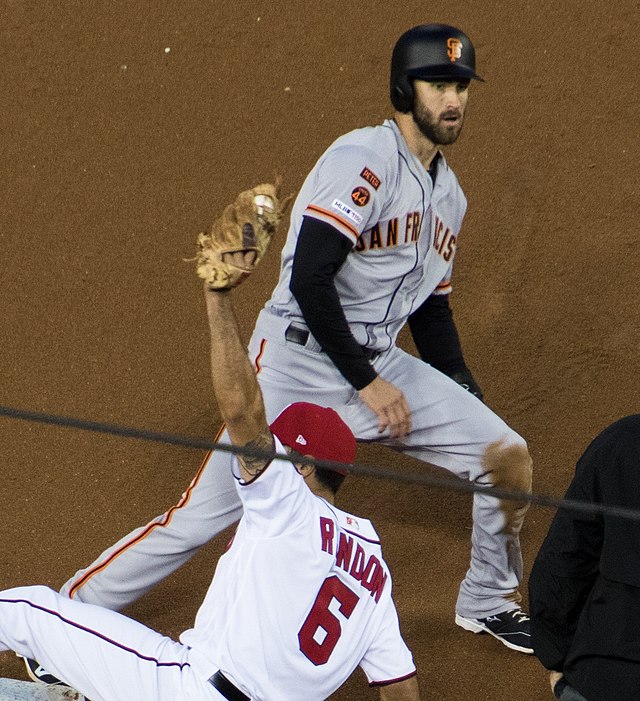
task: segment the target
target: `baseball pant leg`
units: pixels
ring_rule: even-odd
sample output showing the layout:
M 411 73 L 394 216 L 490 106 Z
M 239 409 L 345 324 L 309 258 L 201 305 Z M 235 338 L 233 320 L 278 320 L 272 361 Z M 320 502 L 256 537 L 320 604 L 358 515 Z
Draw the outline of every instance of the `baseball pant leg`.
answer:
M 289 321 L 262 311 L 258 319 L 255 330 L 249 346 L 249 353 L 258 371 L 258 378 L 263 394 L 268 420 L 272 421 L 282 409 L 292 402 L 304 401 L 335 408 L 344 404 L 352 397 L 355 390 L 342 376 L 326 354 L 319 351 L 318 343 L 311 337 L 307 348 L 285 339 L 285 334 Z
M 94 701 L 174 701 L 181 699 L 216 698 L 197 693 L 200 682 L 189 660 L 189 648 L 113 611 L 73 601 L 46 587 L 35 586 L 16 588 L 0 592 L 0 649 L 13 650 L 21 655 L 39 660 L 46 669 Z
M 208 454 L 195 477 L 176 505 L 144 526 L 136 529 L 103 552 L 91 565 L 79 571 L 62 586 L 61 593 L 82 602 L 98 605 L 114 610 L 120 610 L 136 600 L 190 559 L 200 547 L 240 518 L 242 511 L 231 471 L 229 452 L 214 451 Z M 223 433 L 219 442 L 228 443 L 228 437 Z
M 374 364 L 380 375 L 403 391 L 411 409 L 413 423 L 412 432 L 400 442 L 383 436 L 382 442 L 397 450 L 444 469 L 463 479 L 489 486 L 498 486 L 528 493 L 531 488 L 531 463 L 525 441 L 488 407 L 449 378 L 420 360 L 396 348 L 378 358 Z M 516 607 L 521 598 L 518 589 L 523 571 L 519 534 L 529 503 L 502 501 L 476 492 L 473 501 L 473 519 L 470 566 L 460 588 L 456 611 L 462 616 L 476 618 L 487 617 Z M 379 441 L 376 416 L 356 397 L 340 412 L 360 440 Z

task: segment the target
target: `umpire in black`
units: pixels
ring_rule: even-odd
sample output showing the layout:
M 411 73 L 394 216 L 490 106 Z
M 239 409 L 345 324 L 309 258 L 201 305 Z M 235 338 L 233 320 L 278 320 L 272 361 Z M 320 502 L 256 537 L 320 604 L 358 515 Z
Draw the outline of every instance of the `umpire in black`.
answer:
M 535 561 L 529 580 L 530 612 L 534 653 L 549 671 L 554 696 L 563 701 L 640 701 L 640 522 L 613 516 L 559 509 Z M 640 413 L 617 421 L 603 431 L 594 439 L 578 462 L 573 480 L 566 494 L 566 498 L 640 510 Z

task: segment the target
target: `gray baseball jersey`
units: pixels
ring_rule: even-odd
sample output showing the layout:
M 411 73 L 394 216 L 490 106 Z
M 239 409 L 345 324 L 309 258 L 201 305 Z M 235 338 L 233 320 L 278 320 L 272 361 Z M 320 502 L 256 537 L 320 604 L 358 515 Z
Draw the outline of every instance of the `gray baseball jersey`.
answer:
M 292 211 L 290 228 L 283 251 L 280 280 L 266 309 L 279 316 L 285 316 L 304 325 L 304 318 L 289 288 L 295 246 L 303 216 L 313 217 L 329 223 L 352 242 L 354 249 L 334 279 L 344 313 L 354 336 L 361 345 L 373 350 L 389 350 L 410 314 L 434 292 L 449 293 L 452 268 L 459 234 L 466 208 L 466 199 L 453 172 L 441 156 L 435 187 L 420 161 L 409 150 L 395 123 L 387 120 L 383 125 L 356 130 L 338 139 L 323 155 L 306 179 Z

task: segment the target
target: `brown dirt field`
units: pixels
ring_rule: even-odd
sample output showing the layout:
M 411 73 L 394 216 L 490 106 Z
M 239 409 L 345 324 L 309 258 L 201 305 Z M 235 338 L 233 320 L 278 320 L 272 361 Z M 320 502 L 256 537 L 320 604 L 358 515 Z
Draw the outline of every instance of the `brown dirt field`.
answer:
M 637 0 L 473 2 L 373 2 L 354 6 L 333 0 L 260 2 L 79 0 L 39 3 L 4 0 L 0 28 L 3 83 L 1 150 L 0 273 L 3 319 L 1 404 L 194 436 L 211 436 L 218 419 L 209 387 L 207 333 L 199 283 L 184 259 L 192 254 L 196 234 L 238 191 L 281 172 L 287 188 L 296 189 L 321 152 L 338 134 L 388 117 L 388 62 L 393 43 L 406 28 L 422 22 L 443 21 L 462 26 L 475 41 L 483 84 L 473 86 L 465 132 L 448 154 L 469 199 L 469 211 L 461 240 L 452 300 L 466 355 L 490 405 L 529 441 L 535 464 L 535 491 L 560 495 L 568 484 L 576 458 L 598 430 L 622 415 L 637 412 L 640 387 L 638 280 L 639 45 Z M 203 457 L 200 452 L 2 418 L 0 587 L 41 582 L 56 587 L 115 539 L 174 504 Z M 512 653 L 487 637 L 468 634 L 453 624 L 453 603 L 469 555 L 469 497 L 362 479 L 351 480 L 341 502 L 376 522 L 395 576 L 396 598 L 406 638 L 416 656 L 424 699 L 522 701 L 550 698 L 545 673 L 534 658 Z M 172 636 L 189 626 L 206 589 L 224 536 L 129 611 L 133 616 Z M 239 293 L 241 322 L 248 333 L 277 276 L 277 256 L 273 254 Z M 553 514 L 533 507 L 521 538 L 529 567 Z M 417 468 L 380 448 L 361 449 L 359 460 L 386 466 Z M 358 672 L 333 699 L 377 699 Z M 0 655 L 0 674 L 23 676 L 16 658 Z

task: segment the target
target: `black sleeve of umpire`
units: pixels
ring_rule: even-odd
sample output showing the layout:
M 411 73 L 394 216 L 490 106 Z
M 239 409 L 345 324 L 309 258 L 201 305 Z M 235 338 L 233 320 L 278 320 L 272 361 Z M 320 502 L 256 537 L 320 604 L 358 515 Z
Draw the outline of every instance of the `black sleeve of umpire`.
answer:
M 547 669 L 562 671 L 580 623 L 583 608 L 599 575 L 601 555 L 604 541 L 603 515 L 592 512 L 576 512 L 558 508 L 533 564 L 528 583 L 532 641 L 535 655 Z M 609 460 L 604 459 L 597 446 L 592 445 L 595 449 L 589 448 L 577 463 L 576 472 L 564 498 L 581 502 L 602 503 L 601 467 L 610 468 Z
M 377 376 L 363 348 L 357 343 L 350 330 L 335 287 L 334 279 L 352 248 L 350 241 L 332 226 L 311 217 L 304 217 L 294 255 L 290 285 L 290 289 L 300 307 L 309 330 L 344 377 L 358 390 L 366 386 Z
M 409 316 L 408 323 L 417 349 L 422 359 L 448 376 L 467 370 L 463 355 L 459 337 L 447 295 L 431 295 L 418 309 Z

